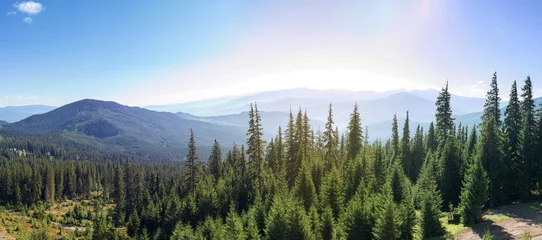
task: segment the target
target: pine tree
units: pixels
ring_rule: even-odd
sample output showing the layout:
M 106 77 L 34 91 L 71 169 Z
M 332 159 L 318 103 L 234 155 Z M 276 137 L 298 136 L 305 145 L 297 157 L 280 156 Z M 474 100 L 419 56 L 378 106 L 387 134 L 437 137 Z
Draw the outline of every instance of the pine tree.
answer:
M 276 168 L 275 172 L 277 176 L 282 176 L 284 169 L 284 150 L 281 125 L 279 126 L 276 138 L 275 139 L 275 148 L 276 164 Z
M 188 148 L 187 163 L 190 171 L 189 182 L 190 192 L 194 192 L 196 186 L 198 169 L 199 167 L 199 156 L 196 151 L 196 144 L 194 134 L 192 129 L 190 129 L 190 138 L 188 146 Z
M 435 131 L 433 122 L 431 122 L 429 127 L 426 139 L 426 146 L 427 150 L 433 151 L 433 152 L 437 149 L 438 143 L 436 139 Z
M 396 157 L 400 153 L 399 136 L 398 130 L 398 126 L 396 114 L 394 114 L 392 125 L 392 139 L 391 141 L 393 153 Z
M 358 106 L 359 105 L 355 104 L 353 112 L 351 115 L 350 121 L 348 125 L 348 137 L 347 156 L 346 158 L 348 162 L 355 160 L 357 156 L 361 150 L 363 142 L 363 134 L 362 130 L 360 114 L 358 111 Z
M 441 185 L 442 197 L 444 201 L 445 206 L 448 206 L 450 203 L 456 206 L 459 200 L 459 195 L 461 190 L 462 180 L 461 174 L 462 162 L 462 157 L 459 151 L 457 141 L 451 136 L 450 136 L 443 147 L 440 159 L 440 163 L 442 164 L 442 180 Z
M 294 185 L 297 175 L 299 168 L 297 165 L 296 157 L 299 150 L 299 139 L 296 133 L 292 111 L 290 109 L 289 122 L 286 131 L 286 144 L 287 148 L 286 157 L 286 176 L 290 187 Z
M 413 142 L 411 148 L 411 175 L 409 176 L 410 180 L 414 183 L 415 182 L 417 178 L 422 165 L 425 158 L 425 151 L 423 139 L 423 128 L 421 128 L 418 124 L 416 131 Z
M 409 113 L 407 110 L 405 122 L 403 128 L 403 133 L 401 141 L 401 156 L 403 169 L 406 176 L 410 178 L 411 179 L 415 178 L 415 173 L 413 168 L 413 164 L 411 156 L 411 153 L 410 132 Z
M 303 115 L 303 151 L 302 155 L 303 157 L 303 161 L 307 161 L 310 157 L 310 153 L 311 153 L 313 147 L 314 139 L 313 133 L 311 129 L 310 120 L 308 117 L 306 110 L 305 111 Z
M 508 171 L 507 170 L 506 192 L 513 196 L 508 197 L 516 198 L 520 194 L 517 189 L 521 189 L 521 186 L 516 186 L 517 183 L 522 182 L 517 178 L 523 175 L 519 174 L 522 172 L 521 155 L 521 142 L 522 120 L 520 104 L 518 97 L 516 80 L 514 82 L 511 88 L 511 90 L 509 102 L 506 108 L 504 123 L 504 133 L 506 141 L 506 145 L 505 152 L 506 156 L 504 164 Z
M 423 194 L 421 205 L 421 215 L 420 222 L 422 234 L 422 239 L 426 239 L 431 237 L 438 236 L 442 235 L 444 231 L 442 224 L 439 219 L 441 212 L 442 199 L 441 198 L 440 193 L 437 189 L 437 186 L 435 180 L 430 178 L 427 183 L 426 190 L 423 192 L 417 194 Z
M 532 188 L 533 182 L 533 177 L 536 173 L 534 172 L 533 163 L 536 153 L 534 142 L 535 142 L 534 132 L 535 132 L 534 103 L 532 89 L 532 83 L 529 75 L 527 78 L 522 89 L 522 95 L 523 100 L 521 104 L 521 111 L 523 118 L 522 141 L 522 147 L 521 151 L 522 157 L 522 167 L 521 171 L 522 177 L 520 183 L 522 199 L 524 199 L 530 195 L 530 191 Z M 490 180 L 492 179 L 490 175 Z M 490 197 L 491 199 L 491 192 Z
M 357 193 L 349 202 L 342 217 L 342 222 L 344 226 L 347 239 L 372 239 L 372 229 L 374 224 L 373 219 L 373 214 L 372 210 L 373 206 L 373 199 L 366 195 L 370 192 L 365 192 L 362 190 Z
M 256 104 L 252 105 L 249 114 L 249 128 L 247 131 L 248 140 L 247 138 L 247 150 L 248 160 L 252 170 L 253 181 L 257 184 L 257 189 L 261 191 L 263 187 L 263 178 L 262 173 L 264 153 L 264 142 L 262 139 L 263 134 L 263 130 L 261 122 L 261 118 L 259 114 L 258 109 Z
M 484 105 L 484 112 L 482 118 L 482 120 L 487 121 L 491 119 L 493 119 L 496 123 L 497 127 L 501 127 L 501 118 L 500 120 L 501 114 L 499 105 L 501 100 L 499 96 L 499 91 L 497 83 L 497 75 L 496 71 L 493 75 L 492 81 L 491 82 L 490 89 L 487 93 L 487 97 L 486 101 Z
M 244 230 L 243 223 L 241 219 L 234 210 L 235 209 L 234 207 L 230 207 L 230 211 L 226 219 L 225 224 L 225 239 L 246 239 L 246 235 Z
M 466 163 L 470 162 L 470 160 L 476 152 L 476 145 L 478 141 L 476 126 L 473 126 L 471 132 L 469 136 L 468 144 L 466 148 L 465 147 L 464 159 L 468 162 Z
M 295 186 L 294 191 L 301 200 L 302 201 L 306 211 L 308 211 L 312 205 L 316 203 L 317 197 L 315 188 L 310 170 L 306 163 L 304 164 L 301 169 L 300 173 L 297 177 Z
M 343 210 L 344 198 L 344 187 L 342 179 L 340 172 L 337 168 L 333 168 L 325 177 L 320 190 L 320 204 L 324 207 L 329 206 L 333 211 L 333 216 L 337 219 Z
M 374 161 L 373 165 L 375 178 L 374 184 L 374 188 L 375 192 L 379 192 L 380 190 L 383 186 L 386 181 L 386 171 L 387 167 L 385 163 L 384 156 L 384 150 L 380 141 L 378 140 L 373 144 L 374 154 Z
M 117 222 L 119 225 L 123 225 L 125 220 L 126 212 L 126 191 L 124 179 L 124 173 L 122 168 L 120 164 L 116 164 L 115 170 L 114 183 L 113 199 L 116 204 L 116 208 Z
M 325 126 L 325 130 L 323 134 L 323 139 L 325 143 L 324 148 L 325 149 L 324 158 L 326 163 L 326 167 L 328 170 L 335 166 L 338 161 L 338 139 L 336 135 L 335 131 L 333 127 L 334 122 L 333 121 L 332 106 L 330 103 L 327 121 Z
M 46 177 L 46 181 L 44 199 L 46 201 L 53 202 L 55 197 L 55 173 L 52 167 L 47 167 Z
M 216 139 L 215 138 L 211 154 L 209 158 L 209 169 L 210 173 L 214 176 L 216 182 L 221 177 L 222 169 L 222 152 L 220 146 L 220 145 Z
M 468 166 L 464 180 L 460 198 L 460 204 L 459 208 L 461 213 L 461 222 L 467 225 L 477 223 L 481 220 L 482 213 L 482 209 L 488 201 L 488 189 L 489 181 L 487 174 L 482 165 L 480 159 L 476 158 Z
M 504 168 L 502 163 L 503 151 L 502 138 L 496 126 L 495 121 L 492 120 L 484 122 L 482 129 L 478 149 L 479 157 L 484 168 L 488 174 L 490 181 L 489 186 L 490 206 L 495 207 L 502 203 L 503 199 L 502 192 L 502 184 Z
M 449 134 L 453 133 L 454 125 L 454 118 L 452 117 L 451 100 L 451 95 L 448 90 L 448 83 L 447 81 L 445 88 L 442 89 L 437 99 L 436 104 L 436 108 L 437 106 L 435 117 L 436 115 L 436 135 L 438 140 L 440 144 L 444 143 L 448 137 Z
M 402 223 L 399 212 L 397 206 L 394 202 L 389 184 L 383 191 L 383 195 L 381 197 L 382 204 L 378 206 L 377 211 L 375 214 L 375 224 L 373 230 L 373 234 L 375 239 L 399 239 L 400 235 L 400 232 L 399 228 Z

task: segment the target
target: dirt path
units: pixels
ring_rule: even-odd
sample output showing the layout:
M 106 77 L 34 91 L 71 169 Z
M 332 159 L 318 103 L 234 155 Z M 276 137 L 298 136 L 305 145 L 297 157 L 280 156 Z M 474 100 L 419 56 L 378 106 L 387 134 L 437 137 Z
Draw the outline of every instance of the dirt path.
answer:
M 0 231 L 0 240 L 14 240 L 16 239 L 12 236 L 4 232 Z
M 528 233 L 532 238 L 530 239 L 538 239 L 542 240 L 542 209 L 540 203 L 533 203 L 529 204 L 503 206 L 486 214 L 486 219 L 483 223 L 473 226 L 471 230 L 466 231 L 456 237 L 456 239 L 465 240 L 480 240 L 488 228 L 494 240 L 501 239 L 522 239 L 523 235 Z

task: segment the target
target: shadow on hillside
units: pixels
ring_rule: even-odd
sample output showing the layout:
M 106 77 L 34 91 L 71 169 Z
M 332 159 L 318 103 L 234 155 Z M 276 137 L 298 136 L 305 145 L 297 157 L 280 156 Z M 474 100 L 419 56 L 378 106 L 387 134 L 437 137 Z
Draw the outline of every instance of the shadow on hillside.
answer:
M 472 227 L 473 232 L 477 235 L 482 239 L 484 239 L 483 237 L 487 229 L 489 229 L 490 234 L 492 235 L 494 240 L 500 240 L 500 239 L 504 240 L 513 239 L 512 235 L 505 231 L 504 230 L 501 226 L 495 225 L 490 221 L 489 222 L 485 222 Z
M 524 222 L 530 225 L 538 225 L 542 224 L 542 213 L 541 208 L 538 202 L 531 202 L 527 203 L 514 205 L 503 206 L 496 209 L 495 213 L 502 214 L 515 219 L 519 221 Z

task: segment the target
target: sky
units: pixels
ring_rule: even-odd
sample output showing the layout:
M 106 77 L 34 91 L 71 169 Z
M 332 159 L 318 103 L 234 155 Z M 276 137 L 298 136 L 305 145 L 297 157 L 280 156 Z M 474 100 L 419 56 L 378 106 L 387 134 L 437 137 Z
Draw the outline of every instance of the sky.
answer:
M 506 99 L 512 82 L 517 80 L 520 87 L 527 74 L 531 76 L 537 97 L 542 95 L 542 1 L 479 0 L 475 1 L 429 0 L 286 1 L 281 0 L 269 1 L 131 1 L 81 0 L 67 1 L 45 0 L 21 1 L 1 0 L 0 5 L 0 106 L 38 104 L 58 106 L 85 98 L 109 100 L 132 106 L 143 106 L 184 102 L 264 91 L 303 87 L 316 89 L 385 90 L 440 88 L 448 81 L 452 92 L 464 96 L 485 97 L 493 72 L 497 72 L 502 98 Z

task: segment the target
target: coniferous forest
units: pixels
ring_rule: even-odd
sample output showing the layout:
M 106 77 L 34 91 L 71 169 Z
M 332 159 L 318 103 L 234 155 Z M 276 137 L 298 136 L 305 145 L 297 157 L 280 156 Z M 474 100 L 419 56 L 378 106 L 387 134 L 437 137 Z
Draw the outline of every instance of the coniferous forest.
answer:
M 481 222 L 484 211 L 517 202 L 524 202 L 538 197 L 542 188 L 542 110 L 535 110 L 532 81 L 529 76 L 519 84 L 513 83 L 506 108 L 500 108 L 501 97 L 495 72 L 488 92 L 481 126 L 466 126 L 454 121 L 451 105 L 453 101 L 446 82 L 435 102 L 435 118 L 427 130 L 419 126 L 412 133 L 407 111 L 405 123 L 400 127 L 395 116 L 390 127 L 391 139 L 367 139 L 369 129 L 365 128 L 357 105 L 353 105 L 347 130 L 340 132 L 334 122 L 333 107 L 330 103 L 327 121 L 323 130 L 311 129 L 309 113 L 301 109 L 291 112 L 288 124 L 277 128 L 274 138 L 264 139 L 261 119 L 256 102 L 250 108 L 246 142 L 236 143 L 232 149 L 224 149 L 216 140 L 209 159 L 201 159 L 198 154 L 197 132 L 191 132 L 186 161 L 140 161 L 121 155 L 94 155 L 91 148 L 81 152 L 61 150 L 54 145 L 25 138 L 2 138 L 0 161 L 0 202 L 2 211 L 20 212 L 49 224 L 53 222 L 84 227 L 74 235 L 57 234 L 65 239 L 362 239 L 423 239 L 447 235 L 442 220 L 467 226 Z M 54 219 L 46 209 L 69 201 L 80 201 L 78 205 L 61 219 Z M 27 237 L 33 239 L 52 239 L 51 233 L 35 231 Z

